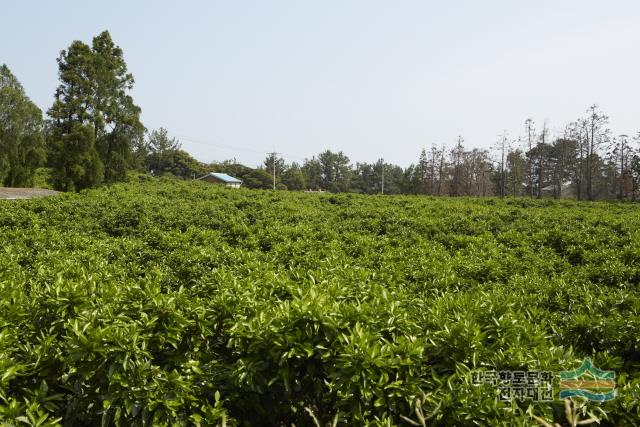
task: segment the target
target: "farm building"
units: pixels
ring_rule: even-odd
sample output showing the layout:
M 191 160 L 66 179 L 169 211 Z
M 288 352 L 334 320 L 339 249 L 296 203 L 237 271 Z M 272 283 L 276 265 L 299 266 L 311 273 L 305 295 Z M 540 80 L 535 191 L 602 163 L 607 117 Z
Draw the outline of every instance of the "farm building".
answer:
M 541 190 L 542 196 L 545 196 L 557 198 L 575 198 L 576 194 L 576 186 L 571 182 L 563 182 L 561 187 L 555 184 L 544 187 Z
M 227 187 L 238 188 L 242 185 L 242 181 L 236 178 L 226 174 L 222 173 L 213 173 L 213 172 L 199 178 L 198 179 L 206 181 L 215 184 L 223 185 Z

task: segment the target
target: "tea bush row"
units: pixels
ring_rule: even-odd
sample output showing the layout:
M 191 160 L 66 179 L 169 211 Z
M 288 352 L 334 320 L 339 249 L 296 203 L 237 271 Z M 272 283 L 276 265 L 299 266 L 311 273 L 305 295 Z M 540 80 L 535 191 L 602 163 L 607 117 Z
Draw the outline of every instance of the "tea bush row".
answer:
M 599 406 L 606 412 L 609 425 L 633 425 L 639 423 L 640 305 L 640 207 L 632 204 L 557 202 L 522 199 L 455 199 L 402 196 L 387 197 L 231 190 L 196 182 L 153 180 L 45 199 L 0 202 L 0 420 L 9 425 L 312 425 L 311 412 L 323 425 L 337 419 L 340 425 L 398 425 L 413 417 L 418 399 L 433 425 L 534 425 L 526 412 L 531 402 L 498 403 L 494 389 L 471 384 L 471 369 L 560 370 L 574 369 L 586 355 L 601 368 L 617 370 L 618 399 Z M 560 421 L 556 404 L 533 404 L 536 414 Z

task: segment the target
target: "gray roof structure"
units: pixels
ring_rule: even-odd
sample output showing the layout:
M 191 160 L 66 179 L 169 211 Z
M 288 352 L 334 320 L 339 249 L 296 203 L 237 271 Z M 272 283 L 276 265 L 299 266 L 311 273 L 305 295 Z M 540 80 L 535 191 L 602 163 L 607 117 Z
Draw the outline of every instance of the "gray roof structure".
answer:
M 236 178 L 224 173 L 215 173 L 213 172 L 199 178 L 197 179 L 202 179 L 211 176 L 225 183 L 242 183 L 241 179 Z

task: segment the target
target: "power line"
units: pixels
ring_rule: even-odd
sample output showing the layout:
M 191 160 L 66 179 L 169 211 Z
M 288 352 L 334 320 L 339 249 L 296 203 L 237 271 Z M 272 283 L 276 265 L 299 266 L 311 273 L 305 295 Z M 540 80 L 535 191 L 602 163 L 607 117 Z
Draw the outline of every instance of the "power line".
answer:
M 182 135 L 175 135 L 179 138 L 186 141 L 206 146 L 210 146 L 220 148 L 222 148 L 234 151 L 245 151 L 263 154 L 267 154 L 267 152 L 239 146 L 234 146 L 222 144 L 216 142 L 206 141 L 195 139 Z
M 239 146 L 217 143 L 218 142 L 207 141 L 199 139 L 195 139 L 188 136 L 176 134 L 177 137 L 183 140 L 194 143 L 199 144 L 204 146 L 213 147 L 226 149 L 232 151 L 243 151 L 262 154 L 271 154 L 270 152 Z M 298 156 L 291 155 L 287 153 L 276 153 L 287 157 L 287 158 L 296 160 L 302 162 L 306 161 L 309 158 L 302 158 Z

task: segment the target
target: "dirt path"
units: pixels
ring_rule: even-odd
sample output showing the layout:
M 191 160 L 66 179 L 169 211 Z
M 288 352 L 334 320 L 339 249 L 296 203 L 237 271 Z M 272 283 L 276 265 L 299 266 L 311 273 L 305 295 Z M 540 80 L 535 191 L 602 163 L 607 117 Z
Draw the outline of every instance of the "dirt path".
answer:
M 0 199 L 28 199 L 33 198 L 44 197 L 58 194 L 58 192 L 53 190 L 34 188 L 18 188 L 0 187 Z

